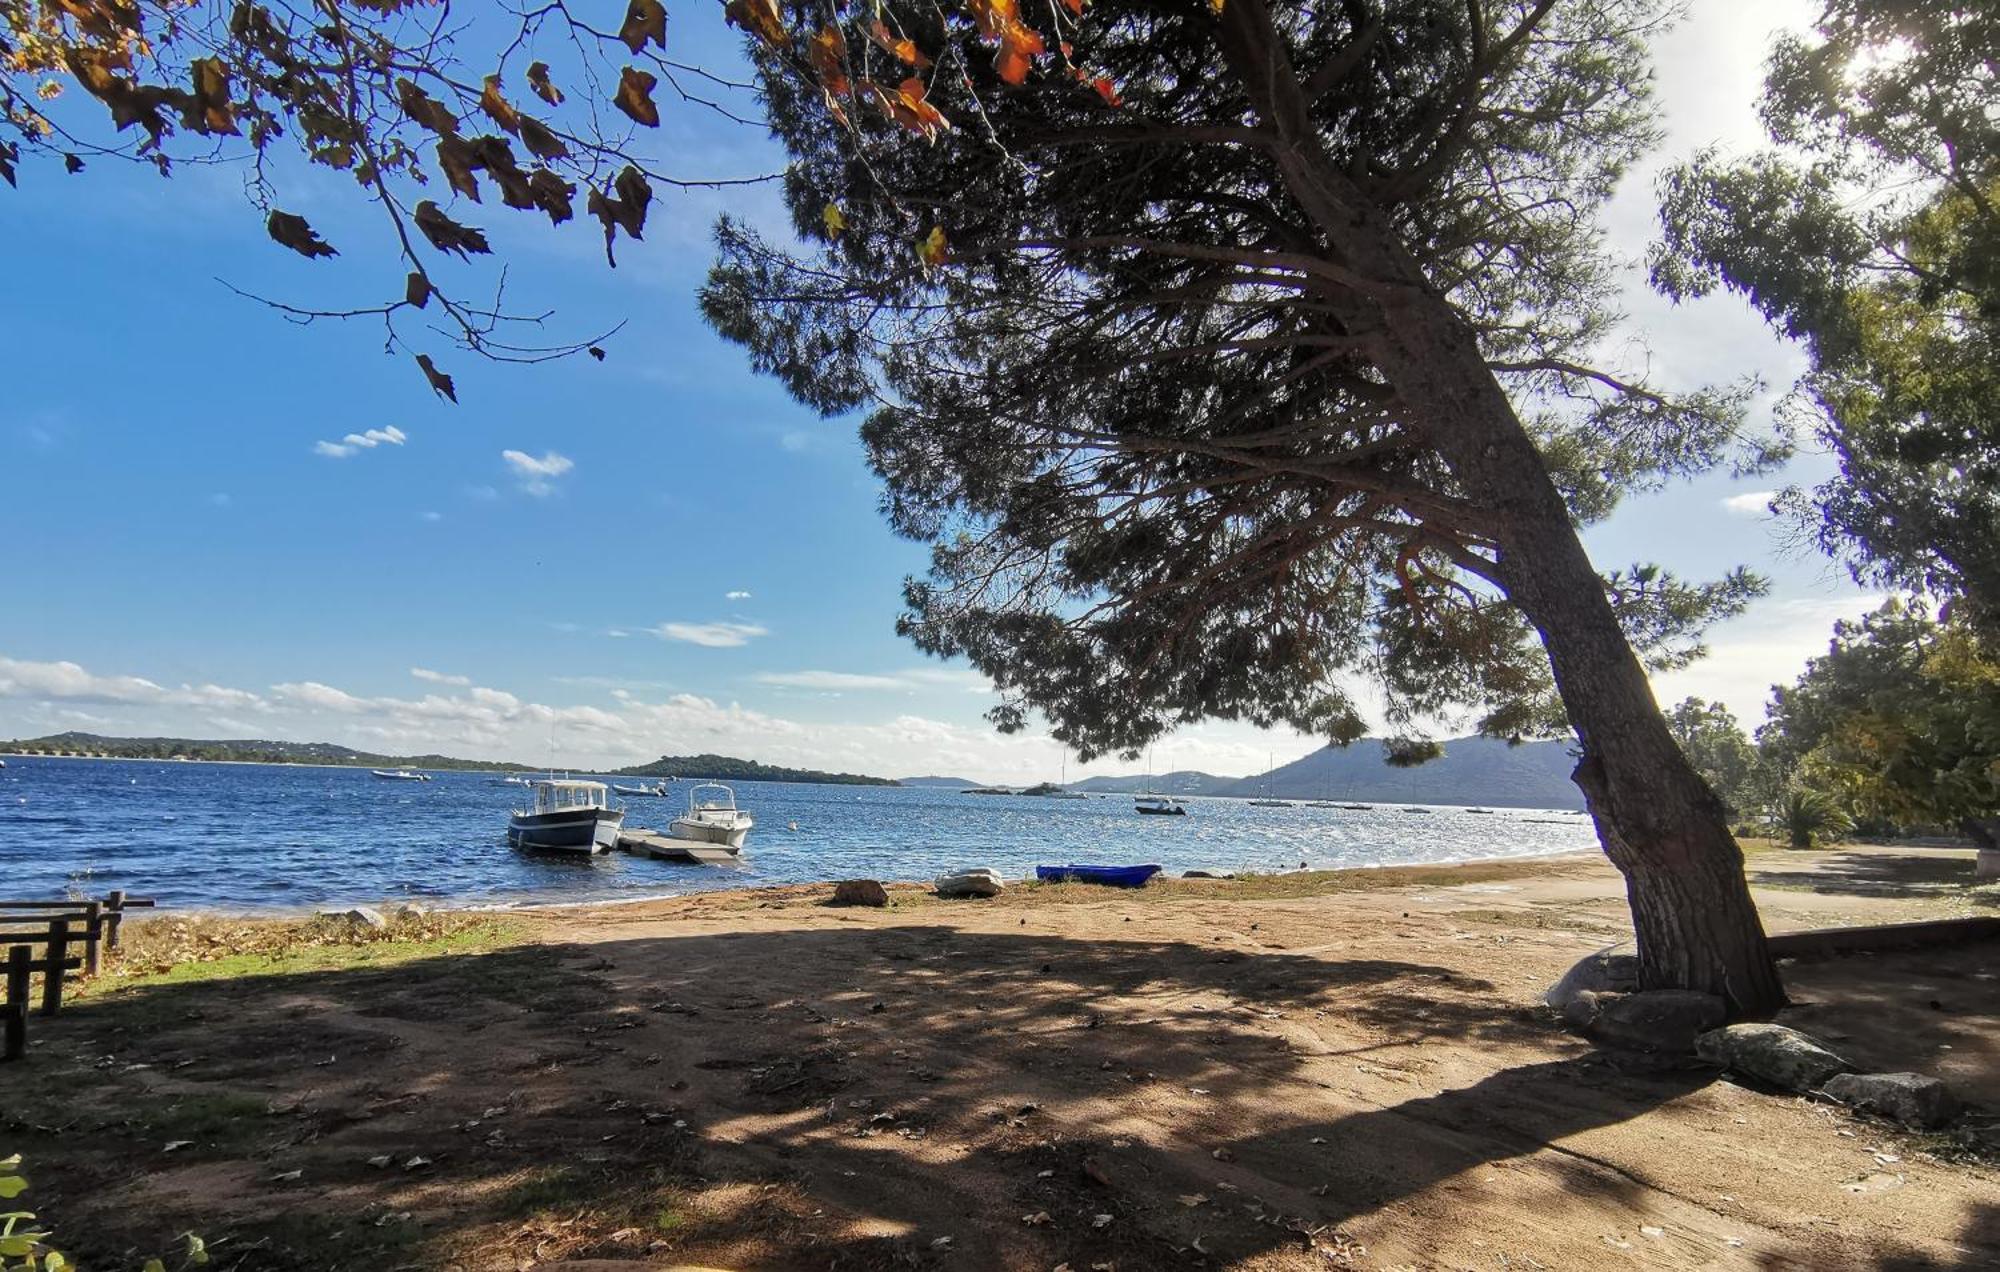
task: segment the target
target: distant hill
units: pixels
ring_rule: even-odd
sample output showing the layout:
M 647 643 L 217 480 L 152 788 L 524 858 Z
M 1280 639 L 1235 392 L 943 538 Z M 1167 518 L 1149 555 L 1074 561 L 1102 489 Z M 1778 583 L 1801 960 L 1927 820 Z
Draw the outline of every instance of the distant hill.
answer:
M 1266 774 L 1238 779 L 1188 770 L 1150 776 L 1094 777 L 1074 784 L 1073 789 L 1091 792 L 1132 793 L 1150 790 L 1173 794 L 1255 798 L 1266 795 L 1284 799 L 1582 809 L 1581 795 L 1569 776 L 1574 764 L 1565 741 L 1545 741 L 1511 746 L 1502 741 L 1474 736 L 1446 740 L 1444 757 L 1414 768 L 1393 768 L 1384 761 L 1380 739 L 1366 738 L 1345 748 L 1322 748 Z
M 1232 792 L 1239 779 L 1214 775 L 1198 771 L 1182 770 L 1163 774 L 1089 778 L 1072 784 L 1071 790 L 1096 793 L 1133 793 L 1150 792 L 1180 795 L 1218 795 Z
M 898 786 L 896 780 L 860 775 L 832 773 L 767 765 L 753 761 L 708 754 L 693 756 L 665 756 L 649 764 L 616 770 L 614 776 L 673 777 L 699 779 L 790 782 L 877 786 Z
M 32 739 L 0 743 L 0 751 L 23 754 L 105 756 L 115 758 L 218 761 L 275 764 L 304 764 L 383 768 L 497 771 L 530 771 L 529 766 L 507 762 L 472 760 L 439 755 L 391 756 L 364 752 L 326 742 L 304 743 L 268 740 L 201 740 L 178 738 L 120 738 L 73 731 Z
M 968 779 L 940 776 L 903 777 L 897 781 L 900 786 L 913 787 L 966 788 L 980 786 L 981 783 Z
M 1379 739 L 1364 739 L 1345 748 L 1322 748 L 1264 775 L 1242 779 L 1220 794 L 1255 798 L 1262 795 L 1290 799 L 1330 799 L 1361 802 L 1484 805 L 1513 807 L 1582 809 L 1582 795 L 1569 776 L 1575 762 L 1565 741 L 1531 742 L 1513 746 L 1499 740 L 1474 736 L 1447 740 L 1443 757 L 1410 769 L 1386 765 Z

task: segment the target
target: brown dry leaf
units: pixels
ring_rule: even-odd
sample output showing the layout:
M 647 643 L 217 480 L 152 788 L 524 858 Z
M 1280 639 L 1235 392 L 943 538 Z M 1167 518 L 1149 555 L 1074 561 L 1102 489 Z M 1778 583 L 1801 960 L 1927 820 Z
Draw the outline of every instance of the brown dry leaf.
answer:
M 784 48 L 790 45 L 790 36 L 783 24 L 782 18 L 775 0 L 730 0 L 725 7 L 725 17 L 728 22 L 756 35 L 771 47 Z
M 1177 1198 L 1182 1206 L 1191 1208 L 1200 1206 L 1206 1203 L 1211 1199 L 1204 1194 L 1196 1193 L 1181 1195 Z
M 1051 1223 L 1052 1219 L 1048 1211 L 1041 1211 L 1022 1216 L 1022 1223 L 1031 1226 L 1043 1226 Z
M 294 214 L 274 210 L 267 218 L 267 231 L 273 240 L 309 258 L 337 256 L 338 251 L 321 239 L 304 218 Z
M 526 73 L 531 89 L 541 98 L 551 106 L 560 105 L 564 99 L 563 94 L 549 79 L 549 68 L 547 62 L 537 61 L 529 66 Z
M 649 39 L 664 49 L 667 15 L 661 0 L 631 0 L 618 36 L 634 54 L 640 53 Z
M 553 224 L 558 225 L 572 217 L 575 186 L 556 173 L 547 169 L 538 169 L 527 179 L 533 205 L 548 213 Z
M 441 136 L 455 135 L 458 129 L 458 119 L 442 103 L 431 97 L 408 78 L 397 80 L 398 101 L 406 116 L 423 127 Z
M 436 149 L 439 165 L 452 189 L 477 202 L 481 201 L 478 183 L 472 171 L 479 166 L 472 147 L 461 138 L 454 135 L 447 135 L 439 139 Z
M 183 114 L 191 129 L 205 134 L 214 133 L 238 134 L 239 130 L 228 97 L 229 77 L 225 66 L 218 58 L 199 58 L 190 63 L 194 102 Z
M 419 309 L 426 307 L 432 291 L 431 285 L 425 275 L 417 271 L 411 271 L 406 278 L 405 302 Z
M 613 102 L 621 111 L 640 124 L 650 127 L 658 127 L 660 120 L 659 109 L 650 95 L 658 80 L 651 73 L 628 66 L 622 69 L 620 86 Z
M 451 377 L 438 369 L 428 354 L 417 353 L 415 359 L 435 392 L 456 404 L 455 386 Z M 412 1166 L 420 1159 L 413 1159 Z
M 421 232 L 439 250 L 459 254 L 462 258 L 471 253 L 489 253 L 491 249 L 482 232 L 475 228 L 462 225 L 444 214 L 434 201 L 424 200 L 418 203 L 413 211 L 413 219 Z
M 496 75 L 489 75 L 484 78 L 480 104 L 483 111 L 499 126 L 508 133 L 518 135 L 520 131 L 521 117 L 500 91 L 500 78 Z
M 519 135 L 525 147 L 540 160 L 550 161 L 567 157 L 569 153 L 565 144 L 553 131 L 532 117 L 520 116 L 519 121 Z

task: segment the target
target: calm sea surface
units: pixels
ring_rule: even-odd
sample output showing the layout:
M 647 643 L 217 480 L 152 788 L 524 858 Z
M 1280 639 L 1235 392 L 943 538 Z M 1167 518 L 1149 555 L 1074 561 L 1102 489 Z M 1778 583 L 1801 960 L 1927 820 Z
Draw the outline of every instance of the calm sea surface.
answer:
M 428 783 L 385 781 L 363 769 L 12 758 L 0 773 L 0 896 L 29 897 L 59 892 L 73 883 L 95 894 L 118 887 L 175 907 L 251 912 L 403 898 L 458 906 L 631 899 L 704 889 L 865 877 L 924 880 L 950 868 L 990 865 L 1015 878 L 1043 862 L 1159 863 L 1167 869 L 1270 870 L 1457 861 L 1593 849 L 1596 842 L 1585 817 L 1512 808 L 1482 816 L 1446 806 L 1419 815 L 1384 805 L 1372 811 L 1254 807 L 1238 800 L 1190 799 L 1183 818 L 1137 816 L 1128 795 L 1069 800 L 961 795 L 956 789 L 855 787 L 748 782 L 735 784 L 738 802 L 758 819 L 740 864 L 732 868 L 686 866 L 610 854 L 586 862 L 523 854 L 503 842 L 508 813 L 523 793 L 480 773 L 441 773 Z M 684 781 L 664 799 L 626 798 L 627 825 L 660 829 L 686 805 Z

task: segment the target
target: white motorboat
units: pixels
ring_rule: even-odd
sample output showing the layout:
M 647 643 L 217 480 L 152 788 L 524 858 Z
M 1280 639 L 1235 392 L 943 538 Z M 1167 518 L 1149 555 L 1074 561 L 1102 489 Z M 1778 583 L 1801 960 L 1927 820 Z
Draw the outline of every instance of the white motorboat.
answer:
M 733 789 L 720 783 L 702 783 L 691 788 L 688 813 L 670 822 L 670 835 L 675 838 L 710 843 L 738 853 L 743 847 L 748 833 L 755 824 L 749 812 L 737 809 Z
M 427 782 L 432 780 L 431 775 L 415 772 L 405 769 L 391 771 L 379 770 L 371 770 L 374 777 L 387 780 Z
M 617 844 L 624 816 L 623 810 L 609 807 L 605 783 L 584 780 L 550 779 L 532 782 L 533 800 L 530 807 L 512 810 L 508 831 L 509 845 L 519 848 L 590 854 L 608 851 Z
M 532 785 L 530 779 L 517 775 L 508 775 L 497 778 L 489 779 L 489 785 L 528 787 Z
M 612 790 L 619 795 L 642 797 L 665 797 L 669 792 L 668 783 L 663 780 L 650 785 L 634 786 L 612 783 Z
M 1158 794 L 1143 794 L 1135 796 L 1134 808 L 1137 813 L 1147 815 L 1186 816 L 1186 810 L 1180 802 L 1169 796 Z

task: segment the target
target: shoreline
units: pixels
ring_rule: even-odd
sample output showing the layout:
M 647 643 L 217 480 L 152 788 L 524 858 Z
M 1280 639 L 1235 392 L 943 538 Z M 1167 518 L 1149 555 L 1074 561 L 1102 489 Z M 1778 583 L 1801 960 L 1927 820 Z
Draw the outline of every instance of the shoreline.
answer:
M 818 880 L 743 884 L 568 900 L 527 897 L 516 900 L 471 902 L 449 898 L 433 899 L 418 895 L 333 899 L 311 905 L 253 909 L 163 907 L 153 913 L 257 921 L 296 921 L 363 906 L 388 912 L 402 905 L 416 905 L 433 914 L 512 915 L 622 909 L 702 898 L 728 900 L 759 896 L 788 897 L 825 893 L 843 878 L 866 877 L 849 875 Z M 1349 876 L 1379 877 L 1385 872 L 1473 873 L 1489 866 L 1519 867 L 1535 863 L 1604 860 L 1601 849 L 1532 852 L 1428 861 L 1381 862 L 1321 869 L 1235 872 L 1234 878 L 1187 878 L 1162 872 L 1158 881 L 1194 885 L 1252 880 L 1315 879 L 1334 884 Z M 885 878 L 877 880 L 890 890 L 931 890 L 930 879 Z M 1007 881 L 1009 889 L 1044 886 L 1028 875 Z M 1146 891 L 1100 888 L 1106 895 Z

